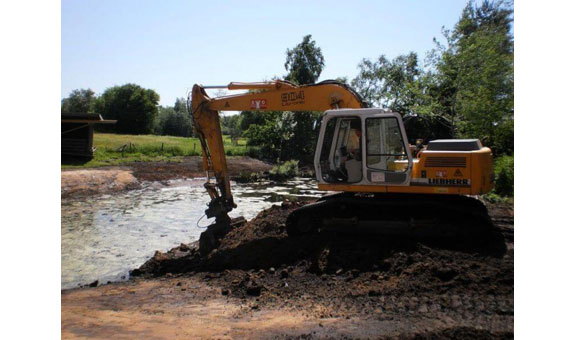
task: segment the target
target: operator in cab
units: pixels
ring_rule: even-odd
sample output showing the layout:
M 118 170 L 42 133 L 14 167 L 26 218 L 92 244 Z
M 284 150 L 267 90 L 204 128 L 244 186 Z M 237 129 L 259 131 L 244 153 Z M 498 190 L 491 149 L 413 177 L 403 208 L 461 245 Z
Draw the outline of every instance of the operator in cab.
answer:
M 352 183 L 361 181 L 362 177 L 361 150 L 361 138 L 362 137 L 360 120 L 356 121 L 358 122 L 353 122 L 351 126 L 351 130 L 348 138 L 347 149 L 349 157 L 345 163 L 345 167 L 347 174 L 347 182 Z

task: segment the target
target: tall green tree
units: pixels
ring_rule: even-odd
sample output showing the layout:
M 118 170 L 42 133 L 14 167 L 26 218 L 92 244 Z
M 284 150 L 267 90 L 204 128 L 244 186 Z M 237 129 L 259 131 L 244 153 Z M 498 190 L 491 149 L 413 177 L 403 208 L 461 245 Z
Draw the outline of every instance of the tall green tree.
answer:
M 511 25 L 513 21 L 512 4 L 504 1 L 483 1 L 480 5 L 470 2 L 465 7 L 459 20 L 452 31 L 444 30 L 446 45 L 438 43 L 431 59 L 438 72 L 438 101 L 444 107 L 444 111 L 449 111 L 458 128 L 458 135 L 462 137 L 481 137 L 485 144 L 493 148 L 495 153 L 505 153 L 509 154 L 513 152 L 514 80 L 514 46 Z
M 319 118 L 319 113 L 309 112 L 294 112 L 289 114 L 285 113 L 279 114 L 280 119 L 276 120 L 277 129 L 282 131 L 282 136 L 289 137 L 289 143 L 283 143 L 280 154 L 280 159 L 297 159 L 306 162 L 311 162 L 317 137 L 317 131 L 313 129 L 315 123 Z M 318 80 L 325 65 L 325 60 L 320 47 L 316 46 L 316 42 L 312 39 L 311 35 L 306 35 L 301 42 L 293 48 L 286 51 L 286 60 L 284 65 L 288 73 L 285 78 L 287 80 L 297 84 L 313 84 Z
M 187 113 L 187 103 L 186 99 L 182 98 L 177 98 L 174 104 L 174 109 L 176 112 Z
M 303 37 L 303 41 L 293 48 L 286 51 L 286 61 L 284 65 L 288 73 L 285 77 L 286 80 L 299 84 L 312 84 L 316 82 L 320 75 L 324 67 L 324 58 L 320 48 L 316 46 L 316 42 L 312 38 L 310 34 Z
M 94 105 L 96 97 L 94 92 L 90 89 L 77 89 L 72 91 L 68 97 L 63 99 L 61 105 L 61 114 L 71 114 L 94 113 Z
M 185 117 L 184 121 L 186 125 L 183 129 L 183 131 L 186 131 L 185 136 L 195 136 L 194 123 L 193 117 L 188 111 L 186 98 L 181 97 L 177 98 L 174 104 L 174 108 L 175 112 L 179 114 L 183 117 Z
M 275 160 L 297 159 L 306 162 L 311 162 L 317 136 L 317 132 L 313 127 L 319 116 L 319 113 L 309 112 L 254 112 L 246 111 L 241 113 L 239 127 L 243 131 L 249 145 L 255 145 L 261 147 L 263 157 Z M 310 35 L 306 35 L 298 45 L 286 51 L 286 60 L 284 65 L 288 73 L 283 79 L 298 84 L 312 84 L 316 82 L 320 75 L 325 64 L 322 52 Z
M 148 134 L 153 132 L 154 122 L 158 113 L 158 104 L 160 97 L 154 90 L 143 88 L 135 84 L 127 84 L 120 86 L 116 86 L 106 89 L 104 93 L 100 96 L 97 102 L 97 109 L 105 119 L 113 119 L 118 121 L 112 127 L 115 132 L 130 134 Z

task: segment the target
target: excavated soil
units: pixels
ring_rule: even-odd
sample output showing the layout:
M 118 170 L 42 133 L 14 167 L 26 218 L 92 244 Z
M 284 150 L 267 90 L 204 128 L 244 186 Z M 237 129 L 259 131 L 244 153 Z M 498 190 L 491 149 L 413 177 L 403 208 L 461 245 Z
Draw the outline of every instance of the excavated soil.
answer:
M 205 171 L 203 170 L 201 157 L 189 157 L 180 162 L 160 162 L 134 163 L 130 166 L 135 177 L 142 181 L 160 181 L 181 178 L 206 177 Z M 227 157 L 228 172 L 232 176 L 237 176 L 244 172 L 261 172 L 270 170 L 272 166 L 256 159 L 245 156 L 240 157 Z
M 456 339 L 513 339 L 514 302 L 513 297 L 513 210 L 511 206 L 500 205 L 488 207 L 494 226 L 470 238 L 464 232 L 449 239 L 429 239 L 367 234 L 360 235 L 328 232 L 294 238 L 286 235 L 285 220 L 290 212 L 303 204 L 296 202 L 273 207 L 260 213 L 256 218 L 234 229 L 223 238 L 219 247 L 206 256 L 201 256 L 196 244 L 184 244 L 165 253 L 157 252 L 154 257 L 132 272 L 133 281 L 62 292 L 62 334 L 67 338 L 104 337 L 112 333 L 118 338 L 129 338 L 139 335 L 161 338 L 263 338 L 288 339 L 347 338 Z

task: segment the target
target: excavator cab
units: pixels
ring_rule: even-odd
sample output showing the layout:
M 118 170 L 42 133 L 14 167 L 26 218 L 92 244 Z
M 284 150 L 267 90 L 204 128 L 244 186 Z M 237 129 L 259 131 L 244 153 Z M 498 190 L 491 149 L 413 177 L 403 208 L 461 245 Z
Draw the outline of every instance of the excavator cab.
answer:
M 341 109 L 326 111 L 323 116 L 315 157 L 315 168 L 319 184 L 379 185 L 391 185 L 404 186 L 409 185 L 413 162 L 400 114 L 391 113 L 381 109 Z

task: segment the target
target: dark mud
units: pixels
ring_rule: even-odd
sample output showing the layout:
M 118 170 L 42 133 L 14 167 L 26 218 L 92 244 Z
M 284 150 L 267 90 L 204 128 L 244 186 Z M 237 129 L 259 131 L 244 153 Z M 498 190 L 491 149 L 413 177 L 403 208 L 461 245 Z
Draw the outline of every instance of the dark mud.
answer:
M 234 229 L 223 238 L 219 247 L 205 256 L 200 255 L 197 244 L 182 245 L 165 253 L 157 252 L 154 257 L 132 272 L 132 276 L 148 278 L 160 276 L 174 278 L 181 284 L 199 279 L 220 290 L 222 295 L 248 303 L 242 313 L 246 316 L 260 309 L 296 311 L 309 318 L 335 318 L 343 320 L 357 319 L 376 322 L 372 326 L 353 334 L 369 337 L 385 338 L 387 333 L 406 339 L 505 339 L 513 337 L 514 302 L 513 297 L 514 280 L 513 221 L 513 207 L 500 205 L 488 207 L 494 226 L 469 236 L 463 225 L 461 233 L 449 239 L 427 239 L 367 234 L 362 235 L 327 232 L 295 238 L 288 237 L 285 228 L 285 221 L 290 212 L 304 203 L 283 203 L 262 212 L 256 218 Z M 380 329 L 385 322 L 402 324 L 401 330 Z M 309 333 L 294 338 L 318 338 L 317 334 Z

